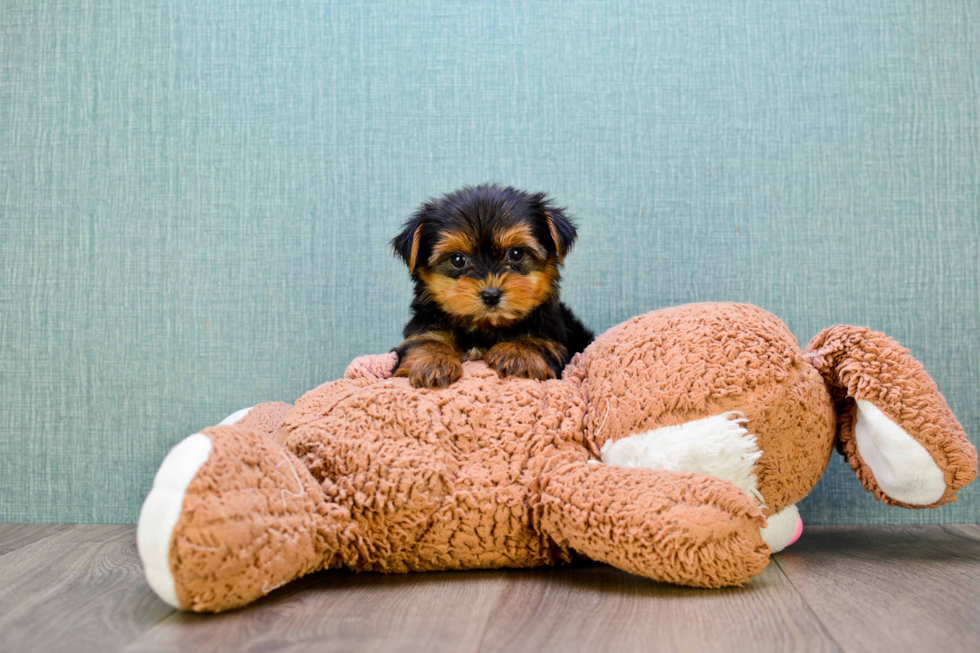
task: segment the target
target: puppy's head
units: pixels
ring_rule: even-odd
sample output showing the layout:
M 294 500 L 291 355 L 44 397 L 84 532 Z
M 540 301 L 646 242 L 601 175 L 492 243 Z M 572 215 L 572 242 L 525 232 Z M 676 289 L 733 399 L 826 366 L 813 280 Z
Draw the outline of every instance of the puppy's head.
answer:
M 530 194 L 510 187 L 485 185 L 462 189 L 424 204 L 404 226 L 402 232 L 391 242 L 395 251 L 407 264 L 423 299 L 434 302 L 446 313 L 477 328 L 505 326 L 517 322 L 543 303 L 558 294 L 559 268 L 576 239 L 576 229 L 561 209 L 552 205 L 543 193 Z

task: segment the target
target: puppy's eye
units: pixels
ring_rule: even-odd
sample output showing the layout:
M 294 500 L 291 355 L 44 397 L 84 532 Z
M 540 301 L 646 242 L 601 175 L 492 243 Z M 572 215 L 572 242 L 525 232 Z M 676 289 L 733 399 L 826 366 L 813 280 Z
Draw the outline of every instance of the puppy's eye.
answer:
M 515 247 L 508 249 L 507 256 L 507 261 L 515 263 L 521 261 L 524 257 L 524 251 L 522 248 Z
M 461 269 L 466 266 L 467 260 L 463 254 L 455 253 L 450 256 L 450 262 L 454 268 Z

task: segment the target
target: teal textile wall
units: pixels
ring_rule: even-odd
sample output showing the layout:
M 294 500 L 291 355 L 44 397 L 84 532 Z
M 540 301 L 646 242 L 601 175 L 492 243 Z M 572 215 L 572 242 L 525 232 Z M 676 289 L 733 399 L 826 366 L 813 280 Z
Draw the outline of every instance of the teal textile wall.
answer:
M 780 316 L 802 343 L 835 322 L 870 326 L 894 336 L 925 364 L 976 444 L 980 423 L 980 3 L 936 0 L 578 2 L 307 2 L 33 1 L 0 6 L 0 521 L 133 522 L 162 456 L 180 439 L 240 408 L 265 400 L 293 400 L 306 390 L 340 375 L 351 357 L 397 345 L 410 298 L 406 272 L 390 254 L 386 242 L 420 201 L 464 184 L 496 181 L 553 193 L 580 221 L 581 242 L 568 261 L 565 300 L 597 331 L 649 309 L 706 299 L 756 303 Z M 963 492 L 958 504 L 918 513 L 876 503 L 836 458 L 801 510 L 807 523 L 980 521 L 980 483 Z

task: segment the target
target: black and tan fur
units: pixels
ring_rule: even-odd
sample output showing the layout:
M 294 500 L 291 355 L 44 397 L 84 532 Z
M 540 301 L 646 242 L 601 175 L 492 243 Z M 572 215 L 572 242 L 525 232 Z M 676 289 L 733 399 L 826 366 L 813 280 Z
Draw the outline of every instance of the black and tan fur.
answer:
M 531 194 L 508 187 L 486 185 L 466 188 L 425 203 L 405 225 L 391 245 L 408 266 L 415 285 L 411 319 L 404 329 L 404 342 L 394 350 L 400 358 L 394 375 L 408 377 L 416 387 L 443 387 L 462 376 L 462 361 L 482 359 L 501 375 L 540 379 L 557 378 L 573 354 L 581 351 L 594 337 L 559 299 L 560 268 L 578 233 L 570 220 L 541 193 Z

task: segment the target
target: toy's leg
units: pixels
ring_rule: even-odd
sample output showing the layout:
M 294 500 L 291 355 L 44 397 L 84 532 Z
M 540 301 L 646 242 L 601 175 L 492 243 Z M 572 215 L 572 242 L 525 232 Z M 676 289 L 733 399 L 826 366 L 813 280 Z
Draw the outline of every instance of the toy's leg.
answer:
M 757 446 L 756 437 L 745 428 L 746 418 L 739 412 L 726 412 L 676 425 L 663 427 L 614 441 L 608 440 L 600 447 L 601 459 L 606 464 L 618 467 L 690 472 L 708 475 L 731 482 L 761 505 L 765 501 L 759 490 L 755 469 L 762 452 Z M 774 553 L 782 550 L 797 540 L 803 527 L 795 504 L 784 508 L 778 513 L 769 516 L 767 526 L 762 529 L 762 538 Z
M 860 327 L 834 326 L 818 334 L 807 347 L 805 355 L 821 374 L 829 387 L 837 405 L 839 425 L 838 449 L 846 458 L 866 489 L 886 503 L 912 508 L 934 507 L 955 500 L 954 493 L 976 477 L 977 455 L 933 382 L 919 363 L 907 351 L 885 335 Z
M 198 611 L 221 611 L 246 604 L 299 576 L 331 565 L 340 548 L 340 535 L 350 519 L 348 511 L 324 500 L 323 491 L 300 461 L 262 432 L 235 426 L 216 426 L 186 438 L 169 453 L 160 468 L 141 511 L 138 528 L 138 546 L 150 585 L 162 599 L 177 607 Z
M 762 539 L 759 529 L 766 523 L 762 512 L 752 499 L 734 484 L 703 474 L 645 469 L 619 468 L 569 457 L 552 462 L 541 476 L 541 529 L 561 546 L 566 546 L 588 557 L 652 579 L 699 587 L 719 587 L 743 584 L 764 569 L 769 560 L 769 548 Z

